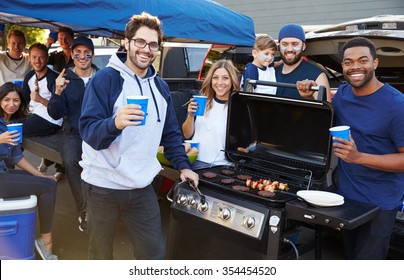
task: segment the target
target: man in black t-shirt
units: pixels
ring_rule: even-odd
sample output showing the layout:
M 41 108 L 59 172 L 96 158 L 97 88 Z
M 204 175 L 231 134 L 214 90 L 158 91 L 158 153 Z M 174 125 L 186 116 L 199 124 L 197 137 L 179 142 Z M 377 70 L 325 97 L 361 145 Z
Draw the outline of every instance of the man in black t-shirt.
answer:
M 275 68 L 276 80 L 278 82 L 295 84 L 297 81 L 301 81 L 307 79 L 315 81 L 317 85 L 321 85 L 326 87 L 327 95 L 327 100 L 330 101 L 330 88 L 327 76 L 321 69 L 304 60 L 303 53 L 306 47 L 305 41 L 306 41 L 304 30 L 300 25 L 294 24 L 289 24 L 282 27 L 279 33 L 278 39 L 279 43 L 279 51 L 283 61 L 283 64 Z M 297 89 L 293 89 L 281 87 L 278 87 L 276 95 L 294 98 L 305 99 L 317 99 L 317 92 L 310 92 L 311 94 L 307 96 L 300 95 Z
M 73 30 L 67 27 L 60 27 L 58 34 L 58 40 L 62 51 L 57 51 L 50 53 L 49 57 L 48 64 L 52 66 L 54 71 L 61 72 L 64 68 L 69 67 L 74 65 L 73 60 L 71 56 L 71 48 L 74 37 Z M 49 37 L 46 45 L 49 49 L 51 45 L 55 40 L 51 37 Z

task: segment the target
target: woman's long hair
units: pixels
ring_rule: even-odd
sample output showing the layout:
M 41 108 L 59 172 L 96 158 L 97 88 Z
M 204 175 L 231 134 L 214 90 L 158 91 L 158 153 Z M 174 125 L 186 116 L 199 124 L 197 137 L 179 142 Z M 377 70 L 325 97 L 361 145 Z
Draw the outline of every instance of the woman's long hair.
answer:
M 26 100 L 22 92 L 22 91 L 21 87 L 11 82 L 7 82 L 0 86 L 0 103 L 9 93 L 14 91 L 17 92 L 21 100 L 20 106 L 19 107 L 17 111 L 11 116 L 10 120 L 22 120 L 27 118 L 28 116 L 28 105 Z M 3 119 L 5 113 L 1 107 L 0 105 L 0 115 Z
M 231 81 L 232 86 L 230 92 L 236 89 L 239 89 L 238 71 L 230 60 L 221 59 L 214 63 L 208 72 L 201 88 L 201 94 L 208 97 L 206 108 L 206 113 L 212 108 L 213 104 L 213 99 L 215 95 L 215 92 L 212 87 L 212 79 L 214 74 L 217 69 L 224 68 L 229 74 Z

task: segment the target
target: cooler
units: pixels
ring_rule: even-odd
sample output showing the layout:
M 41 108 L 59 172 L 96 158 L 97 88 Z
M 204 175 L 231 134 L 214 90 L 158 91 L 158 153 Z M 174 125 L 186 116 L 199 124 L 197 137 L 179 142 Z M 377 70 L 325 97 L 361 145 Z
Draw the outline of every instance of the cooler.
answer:
M 36 211 L 37 199 L 35 195 L 16 198 L 0 198 L 0 260 L 14 260 L 35 259 L 34 247 L 36 218 Z

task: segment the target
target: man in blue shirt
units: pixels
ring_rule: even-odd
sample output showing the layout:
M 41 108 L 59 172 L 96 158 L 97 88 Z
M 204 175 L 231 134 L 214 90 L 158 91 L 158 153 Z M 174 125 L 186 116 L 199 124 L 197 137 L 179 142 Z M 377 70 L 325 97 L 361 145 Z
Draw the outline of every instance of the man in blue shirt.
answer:
M 381 83 L 374 74 L 379 62 L 376 53 L 376 47 L 369 39 L 357 37 L 348 41 L 342 48 L 343 58 L 342 65 L 344 77 L 347 83 L 340 86 L 332 101 L 335 111 L 336 125 L 348 125 L 351 129 L 350 141 L 334 137 L 336 141 L 333 145 L 335 155 L 339 158 L 338 165 L 338 192 L 346 198 L 361 202 L 377 205 L 380 209 L 378 215 L 369 222 L 352 231 L 343 231 L 346 254 L 348 259 L 385 259 L 388 252 L 390 238 L 398 208 L 404 198 L 404 127 L 402 123 L 404 116 L 404 95 L 389 85 Z M 303 92 L 309 93 L 308 87 L 314 83 L 314 81 L 297 82 L 298 89 Z
M 62 143 L 60 143 L 60 151 L 67 178 L 74 198 L 79 215 L 78 219 L 79 223 L 79 231 L 87 231 L 87 216 L 86 201 L 82 191 L 81 180 L 82 167 L 78 164 L 81 159 L 82 149 L 82 140 L 79 133 L 79 119 L 85 91 L 87 85 L 98 69 L 92 62 L 94 58 L 94 46 L 91 39 L 83 36 L 75 38 L 72 45 L 72 57 L 74 65 L 73 67 L 63 69 L 57 78 L 55 89 L 49 101 L 47 109 L 50 116 L 56 119 L 59 118 L 64 118 L 63 129 L 64 137 Z

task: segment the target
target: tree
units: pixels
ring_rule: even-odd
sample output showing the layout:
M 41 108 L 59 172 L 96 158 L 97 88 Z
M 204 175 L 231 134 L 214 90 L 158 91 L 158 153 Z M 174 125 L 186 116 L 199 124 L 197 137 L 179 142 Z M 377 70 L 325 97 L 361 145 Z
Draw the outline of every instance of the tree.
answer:
M 25 35 L 27 43 L 27 48 L 28 48 L 33 44 L 38 42 L 43 43 L 45 43 L 47 38 L 47 29 L 36 28 L 24 26 L 17 25 L 15 24 L 6 24 L 4 33 L 1 39 L 6 41 L 7 37 L 7 35 L 11 29 L 12 30 L 17 29 L 22 31 Z M 8 44 L 1 44 L 5 46 Z

